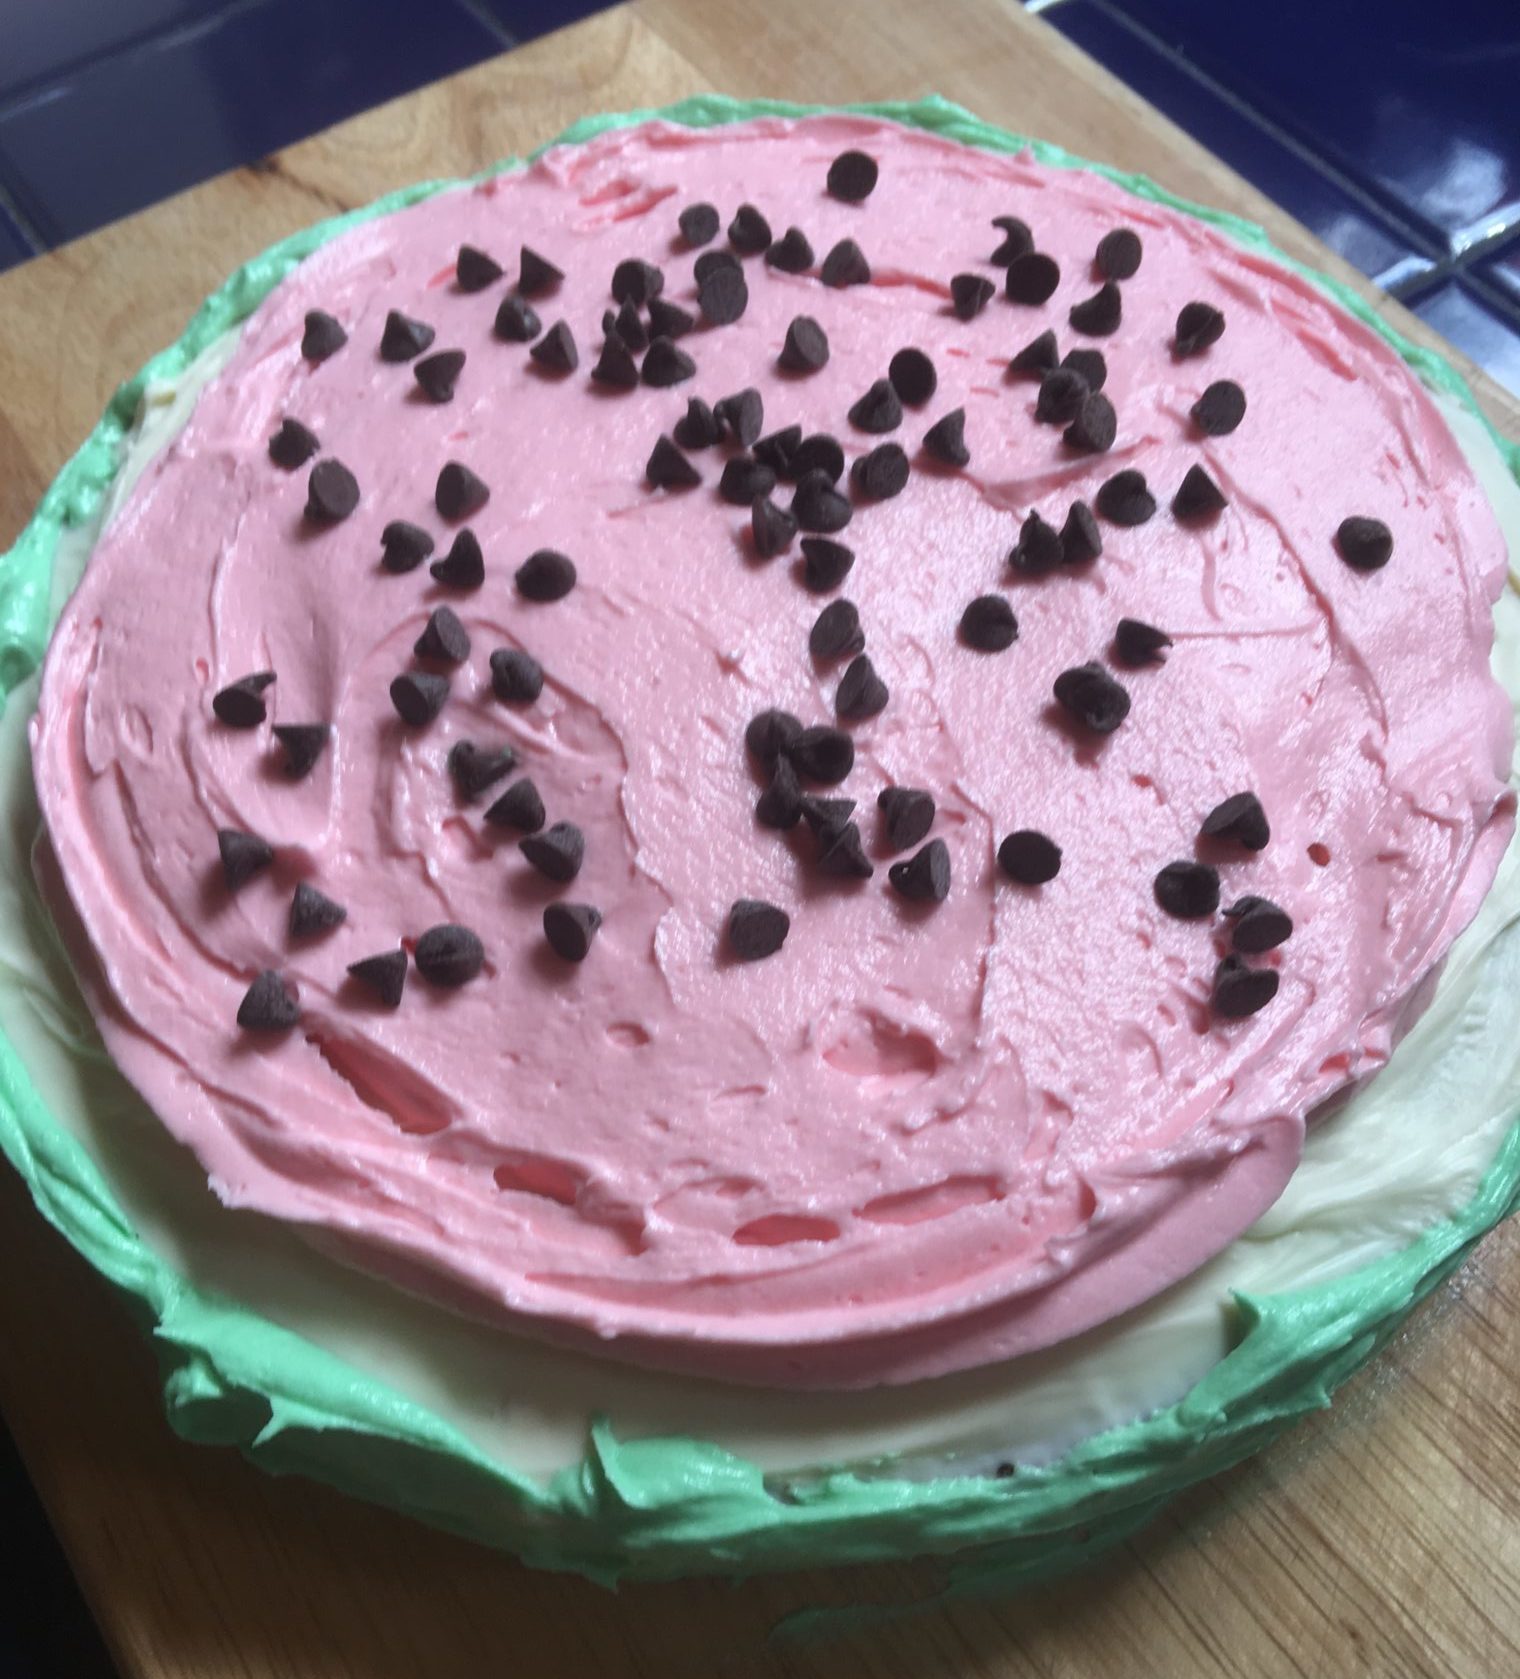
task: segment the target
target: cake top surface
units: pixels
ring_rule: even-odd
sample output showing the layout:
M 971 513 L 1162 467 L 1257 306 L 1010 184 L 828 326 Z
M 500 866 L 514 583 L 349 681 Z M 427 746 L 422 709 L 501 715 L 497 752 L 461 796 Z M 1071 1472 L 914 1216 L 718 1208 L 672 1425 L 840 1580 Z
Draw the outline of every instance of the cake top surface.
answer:
M 1508 711 L 1485 668 L 1504 547 L 1445 425 L 1392 352 L 1293 276 L 1097 178 L 976 152 L 889 125 L 831 117 L 695 133 L 658 125 L 615 133 L 340 236 L 269 296 L 182 434 L 106 531 L 50 653 L 35 742 L 39 789 L 70 897 L 100 966 L 94 1001 L 112 1053 L 229 1199 L 314 1226 L 399 1280 L 645 1358 L 743 1379 L 847 1385 L 932 1374 L 1062 1340 L 1183 1276 L 1270 1205 L 1293 1165 L 1313 1106 L 1384 1060 L 1413 992 L 1477 904 L 1508 833 Z M 755 390 L 762 432 L 832 436 L 846 464 L 837 488 L 780 481 L 770 497 L 845 549 L 758 555 L 786 526 L 729 499 L 765 480 L 733 438 L 650 457 L 688 410 Z M 836 787 L 824 755 L 793 751 L 804 793 L 856 800 L 778 831 L 759 823 L 750 720 L 770 706 L 848 737 L 854 764 Z M 1287 911 L 1292 936 L 1243 966 L 1280 979 L 1257 1013 L 1229 1019 L 1237 917 L 1175 915 L 1208 899 L 1214 870 L 1221 910 L 1251 896 Z M 627 352 L 646 380 L 629 389 L 600 347 L 602 313 L 655 286 L 698 324 L 660 349 Z M 735 180 L 783 244 L 765 255 L 725 263 L 693 283 L 694 249 L 676 213 L 710 200 L 741 247 L 761 242 Z M 487 807 L 526 772 L 546 810 L 533 861 Z M 930 793 L 934 824 L 898 855 L 877 799 L 889 787 Z M 1016 829 L 1055 840 L 1060 871 L 1040 885 L 1009 877 L 998 852 Z M 404 944 L 415 963 L 398 1008 L 346 969 Z M 393 521 L 426 531 L 444 575 L 380 565 Z M 1007 367 L 1049 328 L 1085 387 Z M 1139 270 L 1106 288 L 1093 253 L 1120 229 L 1140 236 Z M 821 612 L 851 602 L 872 671 L 852 665 L 854 632 L 811 653 Z M 282 1033 L 237 1028 L 266 971 L 265 1016 L 299 992 L 300 1022 Z M 1018 216 L 1057 269 L 988 262 Z M 1131 668 L 1119 620 L 1161 627 L 1172 644 Z M 857 243 L 870 279 L 833 286 L 819 276 L 843 239 Z M 1385 525 L 1393 557 L 1371 570 L 1362 530 L 1335 537 L 1348 516 Z M 519 762 L 472 799 L 468 768 L 507 746 Z M 773 954 L 775 919 L 730 925 L 736 900 L 783 909 L 791 926 Z M 1158 507 L 1136 524 L 1137 490 L 1098 492 L 1121 472 L 1141 472 Z M 924 435 L 961 409 L 966 464 Z M 265 724 L 229 725 L 224 690 L 266 670 L 240 691 Z M 987 279 L 995 292 L 963 319 L 952 276 Z M 310 311 L 335 320 L 344 342 L 317 360 Z M 821 328 L 828 361 L 799 351 L 799 316 Z M 937 839 L 937 854 L 889 885 L 888 869 Z M 1066 705 L 1057 678 L 1097 664 Z M 550 924 L 548 905 L 595 908 Z

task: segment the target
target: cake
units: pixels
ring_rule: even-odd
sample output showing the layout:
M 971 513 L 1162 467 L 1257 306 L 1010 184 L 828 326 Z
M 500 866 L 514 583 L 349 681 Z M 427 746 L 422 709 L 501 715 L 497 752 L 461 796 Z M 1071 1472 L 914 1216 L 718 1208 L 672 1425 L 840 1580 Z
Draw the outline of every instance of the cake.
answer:
M 14 974 L 0 997 L 7 1075 L 0 1133 L 46 1210 L 159 1318 L 176 1423 L 550 1563 L 615 1577 L 961 1550 L 1015 1569 L 1053 1568 L 1141 1521 L 1163 1495 L 1250 1452 L 1363 1360 L 1516 1198 L 1515 1061 L 1499 1002 L 1515 962 L 1511 692 L 1520 628 L 1504 586 L 1513 464 L 1453 372 L 1233 222 L 985 126 L 947 104 L 814 114 L 709 101 L 579 126 L 532 162 L 457 188 L 419 188 L 299 237 L 245 268 L 116 403 L 8 560 L 12 677 L 47 662 L 6 708 Z

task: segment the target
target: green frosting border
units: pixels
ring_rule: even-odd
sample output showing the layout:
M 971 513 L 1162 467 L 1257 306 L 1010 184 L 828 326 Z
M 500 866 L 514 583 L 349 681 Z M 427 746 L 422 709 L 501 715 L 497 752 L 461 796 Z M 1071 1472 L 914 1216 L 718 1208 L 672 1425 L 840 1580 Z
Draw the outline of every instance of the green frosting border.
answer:
M 0 1145 L 27 1182 L 38 1208 L 99 1271 L 128 1294 L 153 1329 L 170 1423 L 186 1439 L 236 1446 L 266 1470 L 305 1474 L 547 1567 L 572 1569 L 604 1582 L 871 1561 L 957 1551 L 953 1582 L 1017 1584 L 1066 1571 L 1137 1529 L 1180 1489 L 1235 1465 L 1315 1408 L 1393 1335 L 1413 1305 L 1443 1282 L 1491 1227 L 1520 1205 L 1520 1121 L 1513 1126 L 1471 1203 L 1396 1253 L 1328 1286 L 1238 1301 L 1241 1330 L 1236 1346 L 1173 1408 L 1090 1438 L 1057 1463 L 1004 1477 L 947 1477 L 918 1483 L 833 1472 L 774 1491 L 757 1466 L 714 1445 L 691 1439 L 619 1440 L 606 1418 L 593 1422 L 583 1460 L 543 1486 L 486 1457 L 444 1420 L 301 1337 L 197 1287 L 139 1241 L 89 1153 L 53 1119 L 14 1047 L 0 1034 Z M 174 379 L 316 248 L 347 228 L 462 183 L 438 180 L 410 186 L 287 238 L 241 267 L 199 309 L 181 338 L 118 388 L 99 424 L 47 491 L 34 517 L 0 564 L 0 699 L 36 670 L 47 642 L 52 566 L 60 533 L 98 512 L 149 382 Z M 944 99 L 828 108 L 706 95 L 663 108 L 585 118 L 549 144 L 571 143 L 654 118 L 699 128 L 767 115 L 860 114 L 889 119 L 995 152 L 1029 151 L 1044 164 L 1094 171 L 1141 197 L 1213 224 L 1242 246 L 1306 277 L 1390 343 L 1428 385 L 1479 412 L 1467 384 L 1445 359 L 1402 338 L 1349 288 L 1284 256 L 1255 224 L 1180 199 L 1144 178 L 1083 160 L 1053 145 L 1005 133 Z M 1520 450 L 1488 427 L 1518 479 Z M 507 159 L 474 180 L 521 165 Z

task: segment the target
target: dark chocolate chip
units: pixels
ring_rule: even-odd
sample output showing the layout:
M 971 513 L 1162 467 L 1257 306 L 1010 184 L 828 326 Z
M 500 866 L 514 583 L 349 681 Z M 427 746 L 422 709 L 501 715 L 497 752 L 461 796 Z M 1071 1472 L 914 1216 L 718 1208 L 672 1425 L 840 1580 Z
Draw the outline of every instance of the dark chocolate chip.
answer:
M 236 1017 L 238 1026 L 246 1031 L 271 1033 L 289 1030 L 297 1024 L 301 1014 L 296 987 L 275 970 L 270 969 L 260 972 L 248 988 L 239 1006 Z
M 1172 352 L 1179 358 L 1193 356 L 1218 341 L 1225 329 L 1224 315 L 1214 306 L 1204 302 L 1195 301 L 1186 303 L 1178 315 Z
M 1056 367 L 1043 375 L 1035 410 L 1035 420 L 1040 423 L 1064 425 L 1075 419 L 1089 393 L 1087 382 L 1076 370 L 1063 367 Z
M 394 708 L 409 727 L 422 727 L 432 722 L 442 709 L 449 695 L 450 682 L 445 676 L 424 672 L 408 672 L 394 679 L 390 687 L 390 695 Z
M 827 286 L 836 289 L 870 282 L 871 272 L 868 261 L 854 240 L 846 238 L 839 241 L 827 254 L 820 270 L 820 280 Z
M 918 902 L 943 902 L 948 895 L 951 883 L 951 866 L 949 850 L 944 841 L 937 838 L 928 842 L 910 859 L 893 864 L 888 871 L 889 882 L 906 900 Z
M 756 206 L 748 202 L 741 204 L 727 230 L 730 244 L 743 255 L 756 255 L 765 252 L 772 243 L 772 233 L 768 222 Z
M 241 729 L 252 729 L 264 722 L 268 712 L 262 693 L 276 680 L 274 671 L 262 671 L 242 677 L 220 690 L 213 698 L 212 705 L 215 716 L 226 726 Z
M 1246 397 L 1241 387 L 1231 380 L 1219 380 L 1209 385 L 1191 408 L 1190 413 L 1194 423 L 1203 434 L 1216 437 L 1231 434 L 1240 424 L 1246 412 Z
M 683 448 L 689 450 L 711 446 L 720 440 L 722 433 L 712 409 L 703 399 L 693 396 L 688 399 L 687 413 L 674 426 L 674 439 Z
M 467 243 L 460 246 L 456 261 L 456 283 L 461 291 L 474 293 L 485 289 L 502 277 L 504 271 L 501 265 L 484 251 Z
M 1060 566 L 1064 558 L 1064 548 L 1060 533 L 1037 512 L 1032 511 L 1023 521 L 1018 542 L 1010 552 L 1008 558 L 1009 567 L 1021 576 L 1036 577 L 1050 574 Z
M 301 350 L 302 357 L 315 364 L 326 360 L 347 342 L 347 332 L 332 315 L 320 310 L 311 310 L 305 316 Z
M 1293 932 L 1293 922 L 1287 912 L 1268 899 L 1254 895 L 1246 895 L 1224 910 L 1224 914 L 1232 923 L 1232 946 L 1235 951 L 1246 954 L 1261 954 L 1286 942 Z
M 535 783 L 528 777 L 522 777 L 506 789 L 485 811 L 484 820 L 493 826 L 509 828 L 522 833 L 535 833 L 543 828 L 546 818 L 545 806 Z
M 1095 508 L 1098 514 L 1111 523 L 1124 527 L 1134 527 L 1146 523 L 1156 512 L 1156 503 L 1148 488 L 1143 473 L 1136 469 L 1126 468 L 1115 474 L 1101 485 L 1095 497 Z
M 309 724 L 276 724 L 272 731 L 284 751 L 286 775 L 292 779 L 302 779 L 309 773 L 327 746 L 331 732 L 330 724 L 320 722 Z
M 352 472 L 338 460 L 329 458 L 320 461 L 313 467 L 308 480 L 308 497 L 305 509 L 306 518 L 313 522 L 326 524 L 339 522 L 349 516 L 357 507 L 359 499 L 359 486 Z
M 719 493 L 724 500 L 734 505 L 748 507 L 759 497 L 769 495 L 776 485 L 776 476 L 772 467 L 747 455 L 731 457 L 724 465 L 719 482 Z
M 935 800 L 927 791 L 911 787 L 887 786 L 878 795 L 877 802 L 883 834 L 888 849 L 896 854 L 919 844 L 929 832 L 936 814 Z
M 741 899 L 732 904 L 727 921 L 727 939 L 730 950 L 737 959 L 748 962 L 767 958 L 781 949 L 790 929 L 790 918 L 785 910 L 764 901 Z
M 757 439 L 753 448 L 754 456 L 773 468 L 779 479 L 795 477 L 793 458 L 802 440 L 801 426 L 794 424 Z
M 1090 391 L 1098 392 L 1106 382 L 1107 370 L 1106 361 L 1101 351 L 1093 348 L 1075 348 L 1068 352 L 1061 362 L 1062 367 L 1078 374 L 1085 380 Z
M 378 998 L 385 1007 L 393 1009 L 399 1006 L 403 996 L 408 967 L 408 958 L 405 949 L 396 949 L 365 958 L 348 965 L 347 973 Z
M 699 247 L 708 244 L 717 236 L 721 223 L 719 212 L 712 204 L 703 201 L 685 207 L 679 212 L 678 223 L 681 235 L 688 246 Z
M 651 344 L 644 357 L 641 369 L 641 377 L 644 384 L 656 388 L 668 388 L 695 376 L 696 366 L 692 358 L 673 341 L 667 338 L 657 338 Z
M 979 315 L 996 291 L 994 283 L 984 276 L 971 273 L 961 273 L 953 276 L 950 282 L 952 309 L 956 316 L 963 321 L 968 321 Z
M 738 257 L 730 250 L 725 247 L 705 252 L 697 258 L 693 268 L 694 279 L 699 287 L 711 275 L 723 268 L 742 274 L 742 265 Z
M 453 664 L 463 663 L 470 654 L 470 639 L 463 625 L 451 608 L 443 604 L 432 611 L 424 629 L 414 644 L 414 653 L 417 657 L 443 661 Z
M 525 651 L 517 648 L 498 648 L 491 653 L 489 661 L 493 690 L 497 698 L 505 703 L 519 704 L 535 702 L 543 689 L 544 673 L 538 661 Z
M 1072 504 L 1061 532 L 1063 552 L 1062 563 L 1067 566 L 1078 566 L 1090 563 L 1102 553 L 1102 539 L 1094 514 L 1085 502 L 1078 500 Z
M 810 654 L 821 662 L 859 653 L 863 649 L 865 640 L 857 607 L 849 599 L 841 598 L 831 602 L 823 608 L 811 629 L 808 643 Z
M 566 961 L 578 963 L 585 959 L 603 919 L 601 912 L 592 905 L 583 903 L 552 903 L 544 907 L 542 922 L 546 941 L 557 956 Z
M 923 446 L 927 453 L 944 464 L 959 468 L 966 466 L 970 458 L 964 439 L 965 412 L 963 408 L 957 408 L 947 413 L 931 427 L 924 437 Z
M 1075 304 L 1070 308 L 1068 317 L 1072 328 L 1089 336 L 1109 336 L 1118 329 L 1122 318 L 1122 300 L 1119 286 L 1109 279 L 1090 297 Z
M 872 500 L 891 499 L 900 493 L 907 483 L 910 471 L 908 456 L 897 443 L 883 443 L 858 459 L 852 464 L 851 479 L 859 493 Z
M 1126 617 L 1119 620 L 1114 639 L 1114 651 L 1119 663 L 1128 667 L 1137 668 L 1150 664 L 1163 663 L 1163 650 L 1173 645 L 1172 638 L 1160 629 L 1141 621 Z
M 563 272 L 551 262 L 524 245 L 521 249 L 519 274 L 517 290 L 523 297 L 537 297 L 557 287 L 564 277 Z
M 649 484 L 656 488 L 684 489 L 696 486 L 701 480 L 700 473 L 669 437 L 662 434 L 657 441 L 646 465 L 646 477 Z
M 664 298 L 651 299 L 648 309 L 650 338 L 662 337 L 673 341 L 690 332 L 695 327 L 695 317 L 684 308 Z
M 650 337 L 636 304 L 626 300 L 615 310 L 609 309 L 604 311 L 602 317 L 602 328 L 604 337 L 615 338 L 630 350 L 641 352 L 647 347 Z
M 447 769 L 460 798 L 471 803 L 513 770 L 518 756 L 509 744 L 494 748 L 484 748 L 469 740 L 459 740 L 451 747 L 446 760 Z
M 1061 848 L 1045 834 L 1036 830 L 1026 829 L 1010 833 L 1000 843 L 997 855 L 999 865 L 1010 878 L 1020 884 L 1032 886 L 1042 885 L 1055 878 L 1059 872 L 1062 859 Z
M 1008 365 L 1009 375 L 1033 377 L 1043 380 L 1045 375 L 1056 369 L 1060 360 L 1057 338 L 1053 330 L 1047 329 L 1031 341 L 1012 358 Z
M 857 802 L 852 798 L 843 796 L 830 798 L 808 795 L 803 797 L 801 805 L 802 815 L 810 829 L 824 847 L 830 844 L 850 821 Z
M 879 167 L 874 159 L 860 150 L 850 149 L 838 155 L 830 165 L 826 179 L 827 192 L 833 197 L 847 203 L 859 203 L 869 196 L 877 184 Z
M 736 267 L 720 265 L 711 269 L 698 283 L 698 305 L 703 318 L 713 325 L 728 325 L 742 317 L 748 305 L 748 286 L 743 272 Z
M 844 878 L 869 879 L 874 873 L 874 866 L 866 856 L 857 823 L 849 822 L 832 834 L 822 846 L 817 863 L 820 872 Z
M 1342 559 L 1354 569 L 1363 572 L 1376 571 L 1386 564 L 1391 555 L 1393 544 L 1392 534 L 1386 524 L 1375 518 L 1364 516 L 1352 516 L 1343 520 L 1337 529 L 1335 542 Z
M 471 516 L 486 504 L 490 496 L 490 489 L 470 468 L 457 461 L 450 461 L 440 471 L 435 488 L 435 505 L 441 516 L 452 521 L 462 520 Z
M 542 329 L 540 317 L 526 300 L 514 293 L 503 298 L 498 308 L 494 322 L 494 333 L 503 341 L 514 343 L 528 343 L 537 338 Z
M 431 401 L 442 404 L 452 400 L 457 380 L 467 358 L 464 350 L 446 350 L 424 357 L 414 364 L 414 373 L 418 386 Z
M 799 775 L 808 780 L 824 785 L 836 785 L 845 779 L 853 767 L 855 754 L 853 739 L 841 730 L 828 725 L 816 725 L 801 729 L 786 745 L 786 753 Z
M 970 647 L 981 652 L 1000 652 L 1012 645 L 1018 634 L 1017 619 L 1008 601 L 1000 595 L 987 594 L 974 598 L 965 608 L 959 622 L 959 630 L 962 640 Z
M 787 758 L 783 756 L 776 759 L 770 783 L 756 803 L 756 818 L 762 825 L 772 829 L 785 831 L 795 826 L 802 814 L 803 800 L 796 771 Z
M 822 368 L 829 360 L 829 342 L 823 329 L 812 317 L 800 315 L 793 318 L 788 327 L 783 347 L 778 357 L 778 365 L 785 370 L 798 373 L 813 373 Z
M 1028 306 L 1037 306 L 1047 302 L 1059 284 L 1060 270 L 1055 260 L 1046 254 L 1030 251 L 1015 258 L 1007 269 L 1006 294 L 1011 301 Z
M 1005 215 L 993 218 L 992 225 L 1003 233 L 1003 238 L 988 260 L 995 265 L 1006 268 L 1018 258 L 1034 250 L 1033 234 L 1027 223 L 1017 216 Z
M 1270 841 L 1270 826 L 1265 812 L 1255 793 L 1245 791 L 1228 797 L 1212 809 L 1204 819 L 1201 828 L 1202 835 L 1213 839 L 1234 840 L 1252 852 L 1264 849 Z
M 1179 521 L 1194 522 L 1206 520 L 1227 505 L 1225 497 L 1215 482 L 1201 465 L 1195 463 L 1188 470 L 1171 504 L 1171 512 Z
M 713 405 L 713 414 L 721 429 L 736 442 L 741 449 L 748 449 L 760 438 L 764 422 L 763 402 L 759 391 L 751 386 L 722 399 Z
M 527 835 L 519 843 L 519 849 L 527 860 L 541 873 L 557 883 L 565 883 L 576 877 L 582 867 L 585 851 L 585 841 L 581 830 L 571 822 L 560 821 L 540 833 Z
M 796 715 L 777 708 L 770 708 L 755 715 L 746 727 L 745 740 L 747 750 L 763 765 L 770 768 L 782 754 L 787 752 L 804 731 Z
M 611 281 L 611 294 L 618 303 L 642 307 L 664 290 L 664 275 L 656 265 L 637 258 L 628 258 L 616 264 Z
M 318 453 L 321 444 L 316 434 L 299 421 L 286 417 L 268 442 L 268 455 L 273 462 L 286 470 L 294 470 Z
M 224 880 L 229 891 L 235 891 L 272 862 L 274 854 L 271 846 L 259 836 L 245 831 L 225 828 L 218 830 L 217 839 Z
M 1213 983 L 1212 1004 L 1215 1014 L 1226 1019 L 1242 1019 L 1254 1014 L 1271 1002 L 1278 992 L 1280 981 L 1276 970 L 1269 968 L 1251 969 L 1238 956 L 1232 954 L 1221 961 L 1216 970 Z
M 413 957 L 418 973 L 432 985 L 451 989 L 463 986 L 479 974 L 484 962 L 484 950 L 481 940 L 473 931 L 457 924 L 445 923 L 428 928 L 416 941 Z
M 840 680 L 835 697 L 835 714 L 843 720 L 866 720 L 879 714 L 889 702 L 889 689 L 876 670 L 868 654 L 860 653 L 850 662 Z
M 434 327 L 393 309 L 388 312 L 383 330 L 379 353 L 382 360 L 392 363 L 400 363 L 412 360 L 428 349 L 435 337 Z
M 937 375 L 931 359 L 922 351 L 913 347 L 906 347 L 893 355 L 889 363 L 888 375 L 891 385 L 902 402 L 912 407 L 921 407 L 931 399 L 937 388 Z
M 751 511 L 751 530 L 756 553 L 761 559 L 770 559 L 786 551 L 796 536 L 798 527 L 796 518 L 789 511 L 778 506 L 766 495 L 754 498 Z
M 1063 671 L 1054 681 L 1053 690 L 1055 699 L 1074 720 L 1094 733 L 1106 735 L 1117 729 L 1129 713 L 1131 701 L 1128 692 L 1096 662 Z
M 838 440 L 826 433 L 814 433 L 803 439 L 792 453 L 791 469 L 799 484 L 809 473 L 822 473 L 829 484 L 836 484 L 843 474 L 845 462 L 844 451 Z
M 456 534 L 447 555 L 433 562 L 429 567 L 430 573 L 438 583 L 446 587 L 467 591 L 479 588 L 484 582 L 485 572 L 483 553 L 478 540 L 470 528 L 465 527 Z
M 562 376 L 575 371 L 579 364 L 579 355 L 572 331 L 567 322 L 560 320 L 530 347 L 529 356 L 541 367 L 551 374 Z
M 781 239 L 772 244 L 766 254 L 767 262 L 782 272 L 797 274 L 804 272 L 813 265 L 815 259 L 813 250 L 808 240 L 799 228 L 791 226 Z
M 333 929 L 342 924 L 347 918 L 346 908 L 303 880 L 296 886 L 288 914 L 288 934 L 293 939 L 310 938 Z
M 382 551 L 381 564 L 386 571 L 395 574 L 403 574 L 414 569 L 433 552 L 434 544 L 431 534 L 409 522 L 397 520 L 387 524 L 382 532 Z
M 1094 260 L 1098 271 L 1111 280 L 1127 280 L 1137 272 L 1144 252 L 1140 236 L 1131 229 L 1122 227 L 1112 230 L 1103 236 L 1097 247 Z
M 890 381 L 884 378 L 874 382 L 867 392 L 852 405 L 848 414 L 849 421 L 859 429 L 872 434 L 881 434 L 896 428 L 902 421 L 902 409 L 900 400 Z
M 514 579 L 518 592 L 527 600 L 538 603 L 550 603 L 563 599 L 575 586 L 577 579 L 576 567 L 568 556 L 551 549 L 540 549 L 531 554 L 516 570 Z
M 590 376 L 593 381 L 614 389 L 633 389 L 639 384 L 639 368 L 627 343 L 620 336 L 609 336 L 605 340 Z
M 1117 432 L 1117 417 L 1112 404 L 1106 395 L 1094 391 L 1084 398 L 1075 418 L 1063 433 L 1063 440 L 1069 447 L 1091 453 L 1106 452 L 1114 443 Z
M 847 546 L 823 536 L 809 536 L 802 539 L 801 546 L 804 559 L 803 583 L 806 588 L 813 593 L 827 593 L 838 587 L 853 566 L 855 553 Z
M 1153 888 L 1156 902 L 1168 914 L 1180 919 L 1200 919 L 1213 914 L 1219 903 L 1220 887 L 1218 871 L 1210 865 L 1189 860 L 1179 860 L 1165 865 L 1154 878 Z

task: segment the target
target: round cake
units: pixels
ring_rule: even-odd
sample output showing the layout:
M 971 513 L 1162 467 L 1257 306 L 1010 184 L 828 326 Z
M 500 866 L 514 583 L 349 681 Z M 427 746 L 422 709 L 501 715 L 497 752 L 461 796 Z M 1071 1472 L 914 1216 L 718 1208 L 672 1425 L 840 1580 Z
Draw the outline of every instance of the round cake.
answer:
M 1228 219 L 989 128 L 946 104 L 818 114 L 707 101 L 580 126 L 525 167 L 408 193 L 300 237 L 244 269 L 116 404 L 7 562 L 12 679 L 47 661 L 6 710 L 14 983 L 0 990 L 8 1075 L 0 1136 L 77 1243 L 147 1299 L 183 1358 L 169 1386 L 177 1422 L 544 1560 L 612 1577 L 996 1546 L 1001 1565 L 1050 1567 L 1143 1519 L 1162 1494 L 1244 1455 L 1358 1364 L 1515 1198 L 1517 1061 L 1501 1008 L 1520 891 L 1509 864 L 1515 602 L 1504 590 L 1513 465 L 1455 375 Z

